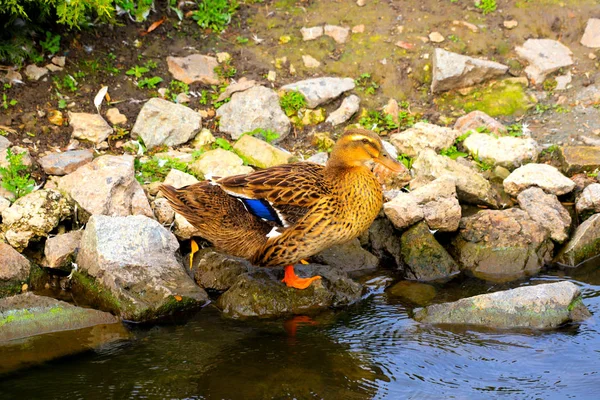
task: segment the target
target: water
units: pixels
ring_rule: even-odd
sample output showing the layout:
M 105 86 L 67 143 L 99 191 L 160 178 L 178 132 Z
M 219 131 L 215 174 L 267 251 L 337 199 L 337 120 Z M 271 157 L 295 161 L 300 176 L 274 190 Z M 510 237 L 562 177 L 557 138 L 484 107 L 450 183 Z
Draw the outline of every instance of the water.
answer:
M 223 318 L 210 306 L 195 315 L 167 324 L 144 327 L 131 327 L 133 339 L 112 344 L 93 351 L 48 362 L 39 366 L 14 372 L 0 379 L 0 398 L 101 399 L 175 398 L 230 399 L 296 398 L 301 399 L 430 399 L 448 398 L 467 399 L 508 398 L 529 399 L 596 398 L 600 385 L 600 337 L 595 317 L 582 323 L 547 332 L 474 330 L 458 327 L 442 328 L 418 324 L 409 317 L 410 307 L 400 299 L 392 297 L 373 284 L 372 294 L 354 307 L 337 312 L 329 311 L 314 317 L 283 321 L 234 321 Z M 521 284 L 531 284 L 568 278 L 581 287 L 585 303 L 594 315 L 600 311 L 600 270 L 597 264 L 578 270 L 570 276 L 546 275 Z M 438 301 L 504 288 L 470 279 L 451 283 L 439 291 Z

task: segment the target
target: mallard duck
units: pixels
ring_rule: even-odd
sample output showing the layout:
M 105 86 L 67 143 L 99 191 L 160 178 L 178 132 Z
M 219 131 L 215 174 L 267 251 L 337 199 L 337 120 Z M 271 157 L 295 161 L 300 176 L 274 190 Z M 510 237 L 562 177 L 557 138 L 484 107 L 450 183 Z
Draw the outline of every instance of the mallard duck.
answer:
M 401 171 L 401 166 L 386 152 L 378 135 L 370 131 L 361 129 L 351 129 L 344 133 L 335 144 L 326 166 L 308 162 L 299 162 L 275 166 L 248 174 L 208 180 L 178 189 L 163 184 L 160 189 L 173 208 L 199 230 L 201 236 L 211 242 L 219 250 L 234 256 L 245 258 L 255 265 L 267 267 L 285 266 L 285 276 L 283 280 L 289 287 L 304 289 L 320 276 L 301 278 L 295 274 L 293 265 L 333 245 L 351 240 L 369 227 L 381 209 L 383 201 L 381 185 L 366 164 L 372 160 L 396 172 Z

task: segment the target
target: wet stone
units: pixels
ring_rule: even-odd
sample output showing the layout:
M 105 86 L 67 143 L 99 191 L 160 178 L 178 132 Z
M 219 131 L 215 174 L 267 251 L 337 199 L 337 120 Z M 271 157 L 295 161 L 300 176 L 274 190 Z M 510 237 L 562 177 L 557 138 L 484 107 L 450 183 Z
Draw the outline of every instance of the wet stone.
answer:
M 564 266 L 575 267 L 589 259 L 600 255 L 600 214 L 594 214 L 582 223 L 576 230 L 569 241 L 560 252 L 554 260 L 554 262 Z
M 379 260 L 373 254 L 362 248 L 358 239 L 353 239 L 346 243 L 333 246 L 311 257 L 311 260 L 316 263 L 328 265 L 346 272 L 350 272 L 372 270 L 378 266 Z
M 360 300 L 362 292 L 362 286 L 348 278 L 345 273 L 332 267 L 312 264 L 295 266 L 296 273 L 300 276 L 310 276 L 319 275 L 323 278 L 314 282 L 306 289 L 302 290 L 290 288 L 280 281 L 284 273 L 279 269 L 260 268 L 253 272 L 241 275 L 229 290 L 219 297 L 217 304 L 223 311 L 225 315 L 235 318 L 252 317 L 275 317 L 293 314 L 304 314 L 334 307 L 346 306 Z
M 205 289 L 209 289 L 219 291 L 224 291 L 230 288 L 238 279 L 243 274 L 257 269 L 245 260 L 218 252 L 210 248 L 200 250 L 195 254 L 192 268 L 191 268 L 195 282 Z M 188 263 L 189 258 L 185 258 L 186 262 Z
M 408 281 L 400 281 L 385 291 L 390 295 L 402 298 L 412 303 L 420 306 L 424 306 L 430 303 L 436 296 L 436 290 L 434 286 L 420 282 Z
M 79 167 L 88 163 L 93 160 L 93 151 L 88 149 L 83 150 L 76 150 L 59 153 L 50 154 L 38 159 L 39 164 L 41 165 L 47 175 L 65 175 L 75 171 Z
M 584 319 L 592 315 L 582 302 L 580 290 L 575 284 L 566 281 L 554 283 L 529 286 L 466 298 L 450 303 L 437 304 L 415 310 L 415 319 L 420 322 L 432 324 L 458 324 L 473 325 L 499 329 L 523 328 L 538 329 L 548 329 L 557 328 L 567 323 Z
M 9 245 L 0 241 L 0 298 L 8 295 L 12 295 L 20 292 L 21 288 L 21 284 L 27 280 L 30 272 L 30 261 Z

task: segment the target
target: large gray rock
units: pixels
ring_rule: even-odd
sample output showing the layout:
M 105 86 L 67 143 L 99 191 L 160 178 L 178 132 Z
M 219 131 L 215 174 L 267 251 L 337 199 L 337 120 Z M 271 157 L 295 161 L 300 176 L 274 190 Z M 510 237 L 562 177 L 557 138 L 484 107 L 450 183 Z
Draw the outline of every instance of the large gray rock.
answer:
M 280 269 L 275 269 L 260 268 L 253 272 L 244 274 L 239 277 L 229 290 L 219 297 L 217 304 L 227 316 L 236 318 L 245 317 L 274 317 L 292 314 L 304 314 L 308 312 L 348 305 L 359 300 L 362 293 L 362 286 L 348 278 L 344 272 L 331 267 L 312 264 L 308 265 L 296 266 L 296 273 L 300 276 L 308 276 L 321 275 L 322 279 L 315 281 L 306 289 L 300 290 L 288 287 L 279 280 L 283 275 Z
M 231 96 L 231 101 L 221 106 L 217 111 L 217 116 L 220 118 L 219 131 L 229 134 L 233 139 L 237 139 L 243 134 L 259 128 L 267 130 L 272 130 L 280 135 L 278 139 L 273 142 L 277 142 L 283 139 L 289 134 L 291 127 L 290 121 L 281 108 L 279 102 L 279 97 L 276 92 L 263 86 L 254 86 L 247 90 L 235 93 Z
M 580 42 L 582 45 L 591 48 L 600 48 L 600 19 L 596 18 L 590 18 L 587 23 L 586 28 Z
M 510 169 L 516 168 L 528 163 L 536 162 L 540 151 L 537 143 L 534 139 L 526 137 L 514 137 L 508 136 L 494 137 L 487 134 L 477 133 L 473 133 L 464 141 L 464 145 L 471 154 L 484 161 Z
M 437 241 L 429 229 L 426 223 L 422 222 L 415 225 L 402 234 L 401 241 L 401 245 L 403 260 L 405 264 L 405 278 L 424 281 L 447 279 L 454 275 L 459 273 L 459 267 L 448 253 Z
M 521 46 L 517 46 L 515 50 L 518 56 L 530 64 L 524 69 L 528 77 L 535 84 L 542 84 L 547 75 L 561 68 L 569 66 L 573 64 L 571 57 L 572 53 L 569 48 L 557 41 L 549 39 L 529 39 Z
M 575 183 L 570 179 L 564 176 L 559 170 L 552 166 L 547 164 L 537 164 L 531 163 L 518 168 L 511 173 L 503 182 L 504 189 L 509 195 L 516 196 L 522 191 L 533 186 L 539 187 L 548 193 L 554 194 L 558 196 L 571 192 L 575 187 Z
M 433 72 L 431 88 L 433 93 L 437 93 L 449 90 L 454 89 L 472 86 L 498 76 L 505 74 L 508 70 L 509 66 L 494 62 L 470 57 L 450 52 L 440 48 L 436 48 L 433 55 Z
M 65 175 L 75 171 L 79 167 L 93 161 L 93 151 L 89 149 L 85 149 L 83 150 L 76 150 L 59 153 L 53 153 L 40 158 L 38 161 L 44 170 L 45 173 L 49 175 Z
M 353 79 L 349 78 L 325 77 L 313 78 L 286 85 L 281 88 L 282 90 L 291 91 L 298 91 L 303 94 L 306 99 L 308 108 L 315 108 L 320 105 L 328 102 L 336 98 L 345 92 L 355 88 L 355 84 Z
M 378 265 L 379 261 L 376 256 L 361 247 L 358 239 L 353 239 L 346 243 L 333 246 L 311 257 L 311 260 L 316 263 L 328 265 L 346 272 L 362 271 L 375 269 Z
M 195 280 L 197 284 L 206 289 L 224 291 L 230 288 L 238 279 L 243 274 L 256 269 L 247 261 L 243 259 L 231 256 L 218 252 L 211 248 L 199 250 L 194 256 L 193 264 L 191 269 Z M 183 265 L 189 265 L 187 256 Z
M 142 108 L 132 129 L 132 135 L 139 135 L 148 149 L 161 145 L 174 146 L 185 143 L 194 137 L 201 130 L 201 117 L 199 113 L 183 105 L 177 104 L 158 98 L 152 98 Z
M 436 151 L 452 146 L 457 137 L 460 136 L 460 131 L 423 122 L 419 122 L 412 127 L 406 130 L 391 136 L 390 141 L 399 152 L 410 157 L 417 157 L 424 149 L 431 149 Z
M 404 229 L 421 220 L 425 219 L 430 229 L 449 232 L 454 231 L 458 228 L 461 216 L 461 210 L 457 196 L 455 180 L 447 176 L 443 176 L 433 181 L 408 193 L 401 192 L 389 202 L 384 203 L 383 208 L 386 215 L 392 222 L 397 229 Z
M 109 135 L 113 133 L 112 127 L 104 120 L 102 116 L 96 113 L 77 113 L 69 112 L 69 124 L 73 129 L 72 136 L 77 139 L 87 140 L 97 144 L 107 139 Z
M 576 285 L 570 282 L 561 282 L 529 286 L 466 298 L 450 303 L 437 304 L 415 310 L 415 319 L 421 322 L 433 324 L 460 324 L 473 325 L 501 329 L 517 328 L 546 329 L 556 328 L 572 321 L 581 321 L 591 315 L 583 303 L 580 291 Z
M 167 57 L 167 62 L 169 71 L 173 76 L 176 79 L 188 84 L 199 83 L 213 85 L 219 84 L 219 78 L 217 74 L 214 70 L 218 65 L 218 60 L 214 57 L 197 54 L 193 54 L 186 57 Z
M 550 194 L 546 194 L 541 188 L 533 187 L 525 190 L 518 195 L 517 199 L 521 208 L 527 212 L 531 218 L 550 232 L 550 238 L 559 243 L 563 242 L 567 239 L 571 223 L 571 218 L 568 211 L 561 204 L 556 195 Z
M 564 266 L 575 267 L 593 257 L 600 255 L 600 214 L 594 214 L 580 225 L 576 230 L 572 237 L 553 261 Z
M 197 286 L 186 273 L 176 257 L 179 244 L 176 238 L 156 221 L 143 216 L 115 217 L 96 215 L 89 220 L 82 238 L 77 259 L 79 270 L 74 276 L 75 283 L 74 290 L 81 290 L 91 299 L 97 299 L 97 306 L 107 309 L 125 319 L 139 321 L 154 319 L 179 310 L 203 306 L 208 300 L 206 292 Z
M 83 231 L 78 230 L 55 236 L 46 240 L 44 251 L 45 261 L 45 265 L 46 267 L 70 271 L 72 267 L 72 263 L 75 259 L 77 251 L 78 251 Z
M 32 192 L 25 196 L 20 198 L 13 203 L 12 206 L 2 212 L 3 228 L 7 242 L 16 249 L 20 251 L 24 250 L 32 240 L 47 236 L 62 220 L 71 217 L 73 211 L 71 206 L 67 200 L 57 191 L 49 189 L 45 189 Z
M 547 263 L 551 260 L 553 245 L 549 239 L 547 230 L 531 219 L 525 211 L 515 208 L 500 211 L 488 210 L 483 210 L 472 216 L 462 218 L 458 234 L 452 239 L 451 252 L 462 267 L 472 272 L 475 276 L 492 281 L 505 281 L 517 279 L 537 273 Z
M 454 179 L 459 200 L 469 203 L 496 207 L 497 203 L 491 185 L 482 175 L 470 168 L 457 162 L 446 156 L 437 155 L 433 150 L 428 149 L 421 152 L 414 162 L 412 168 L 415 177 L 429 180 L 433 180 L 442 177 L 448 176 Z
M 583 191 L 578 199 L 576 203 L 576 209 L 579 214 L 589 212 L 600 213 L 600 183 L 594 183 L 587 186 Z
M 327 117 L 326 122 L 330 123 L 334 126 L 340 125 L 350 119 L 354 114 L 358 112 L 360 105 L 360 98 L 355 95 L 350 95 L 343 100 L 339 108 L 334 111 Z
M 74 306 L 68 303 L 51 298 L 36 295 L 32 293 L 26 293 L 0 300 L 0 343 L 32 336 L 70 330 L 80 329 L 102 324 L 114 324 L 119 322 L 118 318 L 106 312 Z
M 23 256 L 9 245 L 0 241 L 0 298 L 9 295 L 15 294 L 21 292 L 21 286 L 28 278 L 30 270 L 30 262 Z
M 138 214 L 153 217 L 152 210 L 142 188 L 134 176 L 134 157 L 127 155 L 119 156 L 105 155 L 97 158 L 92 162 L 81 167 L 74 172 L 61 178 L 58 184 L 59 190 L 65 193 L 77 203 L 80 214 L 84 221 L 91 215 L 98 214 L 119 216 L 134 215 Z

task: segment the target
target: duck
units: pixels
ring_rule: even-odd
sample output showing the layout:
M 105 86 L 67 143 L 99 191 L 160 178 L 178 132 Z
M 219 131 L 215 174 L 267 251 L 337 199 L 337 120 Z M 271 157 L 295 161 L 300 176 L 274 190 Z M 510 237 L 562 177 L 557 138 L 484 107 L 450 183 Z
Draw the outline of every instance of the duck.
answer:
M 162 184 L 159 189 L 175 212 L 181 215 L 198 230 L 200 236 L 210 242 L 218 250 L 230 255 L 247 259 L 254 265 L 265 267 L 285 266 L 283 283 L 292 288 L 304 289 L 322 277 L 318 276 L 303 278 L 295 274 L 294 265 L 329 247 L 346 242 L 357 237 L 371 225 L 383 205 L 383 194 L 381 185 L 371 170 L 370 161 L 378 163 L 397 173 L 403 170 L 402 166 L 386 151 L 379 135 L 369 130 L 354 128 L 343 133 L 333 147 L 326 165 L 303 161 L 279 165 L 245 174 L 219 178 L 213 177 L 204 181 L 180 188 Z

